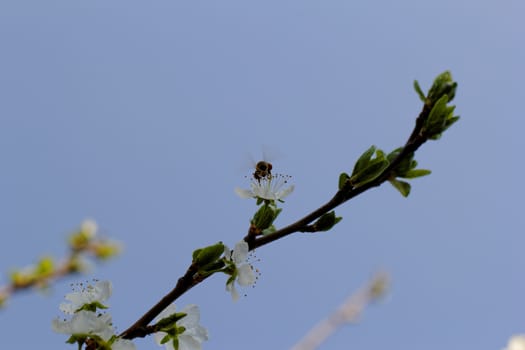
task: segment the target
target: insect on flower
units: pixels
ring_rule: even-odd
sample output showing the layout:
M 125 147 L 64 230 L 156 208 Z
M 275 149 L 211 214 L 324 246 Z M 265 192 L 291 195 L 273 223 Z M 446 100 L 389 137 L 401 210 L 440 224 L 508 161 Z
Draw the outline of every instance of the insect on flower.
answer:
M 289 180 L 292 176 L 280 174 L 272 174 L 273 165 L 269 162 L 265 160 L 262 160 L 255 163 L 255 169 L 250 180 L 250 188 L 248 189 L 235 188 L 236 194 L 243 198 L 256 198 L 257 200 L 278 201 L 283 202 L 283 198 L 293 191 L 294 187 L 293 185 L 287 186 Z
M 271 173 L 272 168 L 272 164 L 266 161 L 262 160 L 262 161 L 257 162 L 255 166 L 255 170 L 253 174 L 254 179 L 258 181 L 259 182 L 263 179 L 267 179 L 271 178 L 272 174 Z

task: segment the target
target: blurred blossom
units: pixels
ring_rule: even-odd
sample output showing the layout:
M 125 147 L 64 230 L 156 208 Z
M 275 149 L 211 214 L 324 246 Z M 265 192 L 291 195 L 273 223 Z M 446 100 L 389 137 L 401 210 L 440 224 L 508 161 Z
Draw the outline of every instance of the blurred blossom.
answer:
M 96 222 L 91 219 L 87 219 L 82 222 L 80 231 L 86 235 L 86 236 L 91 237 L 95 236 L 98 230 L 98 226 Z
M 507 347 L 502 350 L 525 350 L 525 335 L 521 334 L 523 335 L 516 335 L 510 338 Z

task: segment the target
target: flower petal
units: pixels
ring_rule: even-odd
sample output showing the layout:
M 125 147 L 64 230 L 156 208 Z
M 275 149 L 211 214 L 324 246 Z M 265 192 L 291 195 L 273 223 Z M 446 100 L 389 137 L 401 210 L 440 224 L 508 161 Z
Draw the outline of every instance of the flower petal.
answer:
M 236 188 L 234 190 L 236 194 L 240 197 L 244 199 L 251 198 L 252 198 L 256 195 L 251 191 L 246 189 Z
M 155 321 L 157 322 L 164 318 L 168 317 L 175 313 L 176 313 L 176 305 L 173 303 L 167 307 L 156 317 Z
M 291 186 L 281 191 L 277 194 L 278 199 L 280 199 L 284 198 L 289 195 L 289 194 L 293 192 L 294 188 L 294 185 L 291 185 Z
M 254 271 L 252 266 L 248 264 L 245 264 L 239 267 L 238 268 L 238 273 L 237 282 L 242 286 L 248 286 L 252 285 L 255 281 L 256 279 Z
M 200 350 L 202 349 L 201 342 L 192 336 L 184 334 L 187 332 L 185 332 L 178 337 L 179 343 L 179 350 Z
M 232 281 L 232 282 L 226 285 L 226 290 L 231 293 L 233 302 L 234 301 L 237 301 L 239 298 L 239 294 L 234 284 L 234 281 Z
M 83 289 L 83 290 L 66 294 L 65 299 L 71 303 L 65 302 L 61 303 L 59 307 L 61 311 L 67 314 L 73 314 L 84 305 L 89 304 L 96 302 L 101 303 L 109 298 L 112 292 L 112 287 L 110 281 L 98 281 L 93 285 L 89 285 Z
M 232 256 L 233 263 L 234 262 L 237 266 L 237 264 L 244 263 L 247 257 L 247 255 L 249 251 L 249 247 L 246 241 L 242 240 L 240 242 L 236 243 Z
M 200 318 L 200 313 L 198 305 L 193 304 L 190 304 L 180 311 L 187 314 L 186 315 L 186 316 L 181 319 L 177 323 L 181 325 L 188 329 L 192 328 L 198 325 Z

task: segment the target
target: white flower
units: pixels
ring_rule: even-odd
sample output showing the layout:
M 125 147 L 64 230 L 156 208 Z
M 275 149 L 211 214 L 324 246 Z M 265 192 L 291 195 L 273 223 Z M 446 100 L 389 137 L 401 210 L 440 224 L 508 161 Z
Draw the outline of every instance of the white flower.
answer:
M 55 332 L 75 336 L 97 336 L 104 342 L 108 343 L 115 334 L 112 324 L 111 315 L 107 313 L 103 314 L 98 314 L 95 312 L 82 310 L 75 313 L 70 320 L 64 320 L 56 319 L 52 320 L 52 328 Z M 121 339 L 117 338 L 111 345 L 111 349 L 116 350 L 135 350 L 135 344 L 129 340 Z
M 80 230 L 88 237 L 92 237 L 96 235 L 96 233 L 98 230 L 98 226 L 96 222 L 94 220 L 90 219 L 85 219 L 81 224 Z
M 235 281 L 242 286 L 251 286 L 256 280 L 255 274 L 251 265 L 246 262 L 249 250 L 248 244 L 243 240 L 236 244 L 234 249 L 232 252 L 225 244 L 225 252 L 224 252 L 226 259 L 232 262 L 235 267 L 234 275 L 228 281 L 226 285 L 226 290 L 230 292 L 234 301 L 239 300 L 239 294 L 235 286 Z
M 525 335 L 516 335 L 512 337 L 511 337 L 506 348 L 502 350 L 525 350 Z
M 277 174 L 260 180 L 252 179 L 250 185 L 250 189 L 235 188 L 235 193 L 242 198 L 260 198 L 266 200 L 274 200 L 281 201 L 294 190 L 294 185 L 285 188 L 285 186 L 288 182 L 289 177 L 284 175 Z
M 108 281 L 100 281 L 92 285 L 88 285 L 84 287 L 79 291 L 67 294 L 65 298 L 70 303 L 61 303 L 60 308 L 64 313 L 72 315 L 70 319 L 56 319 L 52 320 L 52 329 L 56 332 L 70 335 L 70 341 L 85 341 L 87 337 L 93 339 L 102 349 L 110 348 L 114 350 L 135 350 L 135 345 L 129 340 L 121 339 L 116 337 L 112 324 L 111 315 L 108 313 L 101 313 L 96 309 L 105 307 L 101 303 L 108 299 L 111 294 L 111 283 Z M 86 304 L 90 306 L 85 308 Z
M 88 285 L 83 289 L 79 291 L 67 294 L 64 298 L 70 302 L 69 304 L 65 302 L 60 304 L 60 310 L 67 314 L 73 314 L 85 305 L 95 303 L 97 302 L 101 304 L 110 297 L 112 290 L 110 281 L 99 281 L 92 285 Z
M 109 340 L 113 334 L 111 319 L 110 314 L 105 314 L 97 315 L 97 313 L 90 311 L 81 310 L 73 315 L 70 320 L 62 320 L 56 319 L 52 320 L 52 329 L 58 333 L 74 335 L 97 335 L 105 340 Z
M 208 340 L 208 333 L 206 329 L 199 324 L 200 318 L 199 306 L 192 304 L 179 311 L 186 314 L 186 316 L 176 322 L 176 327 L 184 327 L 185 331 L 177 335 L 179 346 L 179 350 L 202 350 L 201 342 Z M 168 334 L 162 331 L 160 332 L 154 333 L 154 338 L 158 345 L 164 345 L 167 350 L 171 350 L 174 349 L 173 342 L 169 340 L 166 344 L 161 344 L 162 339 Z M 157 322 L 176 313 L 176 309 L 175 304 L 172 304 L 162 311 L 156 319 Z

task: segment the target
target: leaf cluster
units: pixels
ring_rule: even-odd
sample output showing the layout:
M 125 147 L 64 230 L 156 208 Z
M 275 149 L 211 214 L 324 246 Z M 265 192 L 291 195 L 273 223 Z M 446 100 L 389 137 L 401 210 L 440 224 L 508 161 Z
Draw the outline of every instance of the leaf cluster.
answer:
M 446 71 L 436 77 L 426 96 L 424 94 L 417 80 L 414 83 L 414 88 L 419 97 L 424 103 L 426 108 L 430 110 L 428 117 L 424 120 L 424 124 L 421 129 L 420 134 L 431 140 L 436 140 L 440 138 L 443 132 L 460 119 L 460 117 L 454 115 L 455 106 L 447 104 L 454 99 L 458 84 L 452 78 L 450 71 Z

